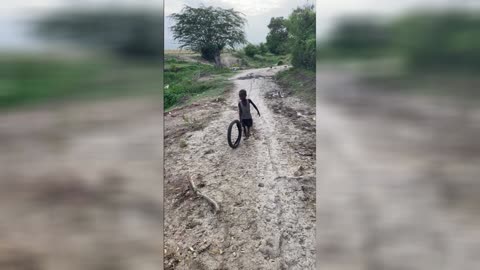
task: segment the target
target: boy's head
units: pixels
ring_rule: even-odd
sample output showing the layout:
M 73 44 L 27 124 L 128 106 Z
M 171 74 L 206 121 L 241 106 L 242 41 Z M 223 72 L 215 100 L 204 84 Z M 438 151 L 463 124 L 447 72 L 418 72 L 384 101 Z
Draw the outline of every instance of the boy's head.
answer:
M 247 93 L 245 89 L 241 89 L 239 92 L 239 96 L 241 100 L 245 100 L 247 96 Z

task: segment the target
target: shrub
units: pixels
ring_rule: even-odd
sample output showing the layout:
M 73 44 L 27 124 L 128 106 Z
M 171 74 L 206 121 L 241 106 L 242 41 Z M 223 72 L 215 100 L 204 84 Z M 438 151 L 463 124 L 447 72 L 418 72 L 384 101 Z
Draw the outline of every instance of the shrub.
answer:
M 252 57 L 253 58 L 258 52 L 258 51 L 255 45 L 251 44 L 248 44 L 244 49 L 245 53 L 248 57 Z

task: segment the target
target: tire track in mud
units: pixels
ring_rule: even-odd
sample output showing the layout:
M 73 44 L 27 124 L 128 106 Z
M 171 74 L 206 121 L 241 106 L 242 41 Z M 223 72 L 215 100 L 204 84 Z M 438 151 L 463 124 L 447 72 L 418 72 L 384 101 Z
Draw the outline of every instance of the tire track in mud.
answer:
M 271 78 L 278 69 L 258 69 L 245 71 L 232 78 L 235 82 L 235 88 L 227 98 L 227 109 L 217 119 L 210 122 L 205 129 L 191 133 L 186 141 L 188 146 L 179 153 L 178 161 L 169 163 L 166 159 L 165 171 L 176 171 L 190 175 L 203 186 L 202 191 L 216 200 L 220 205 L 221 210 L 215 217 L 206 202 L 197 198 L 174 209 L 166 205 L 166 230 L 166 248 L 171 250 L 182 249 L 188 251 L 174 254 L 178 257 L 179 262 L 174 269 L 192 269 L 192 264 L 199 269 L 258 269 L 314 269 L 315 197 L 314 159 L 307 160 L 296 152 L 289 144 L 293 137 L 300 141 L 303 136 L 316 136 L 297 128 L 289 118 L 272 112 L 270 105 L 276 100 L 266 100 L 265 94 L 277 87 Z M 239 89 L 246 89 L 249 97 L 256 103 L 262 115 L 259 119 L 252 110 L 254 124 L 251 138 L 242 141 L 238 149 L 231 149 L 226 142 L 226 131 L 230 122 L 239 117 L 236 109 Z M 208 251 L 197 254 L 187 249 L 192 246 L 201 246 L 200 242 L 211 243 Z M 301 177 L 293 177 L 299 166 L 307 167 L 307 172 Z M 199 225 L 188 229 L 183 229 L 193 220 L 198 221 Z M 244 78 L 250 73 L 255 74 L 250 78 Z M 174 152 L 176 146 L 172 145 L 170 150 Z

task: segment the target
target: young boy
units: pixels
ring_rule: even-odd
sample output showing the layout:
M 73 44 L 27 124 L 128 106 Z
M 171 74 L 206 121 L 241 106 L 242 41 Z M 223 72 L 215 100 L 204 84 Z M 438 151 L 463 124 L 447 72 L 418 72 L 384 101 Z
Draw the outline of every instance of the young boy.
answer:
M 250 129 L 253 125 L 253 121 L 252 116 L 250 112 L 250 105 L 251 103 L 256 110 L 258 114 L 259 117 L 260 115 L 259 111 L 258 109 L 254 103 L 249 99 L 247 99 L 247 93 L 245 89 L 243 89 L 239 91 L 240 102 L 238 103 L 239 111 L 239 117 L 243 127 L 245 135 L 245 139 L 247 139 L 250 135 Z

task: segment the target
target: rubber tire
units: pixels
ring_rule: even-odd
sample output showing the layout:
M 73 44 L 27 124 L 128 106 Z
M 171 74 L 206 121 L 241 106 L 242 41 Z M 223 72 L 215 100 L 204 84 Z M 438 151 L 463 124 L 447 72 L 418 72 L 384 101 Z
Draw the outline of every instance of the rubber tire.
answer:
M 235 120 L 231 122 L 228 128 L 227 136 L 227 140 L 230 147 L 234 149 L 238 147 L 240 143 L 242 134 L 242 126 L 240 121 L 239 120 Z M 238 130 L 238 136 L 234 143 L 232 140 L 231 136 L 232 134 L 232 130 L 235 125 L 237 126 Z

